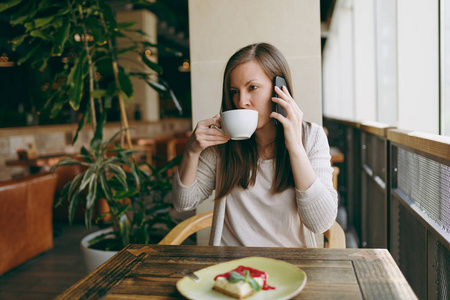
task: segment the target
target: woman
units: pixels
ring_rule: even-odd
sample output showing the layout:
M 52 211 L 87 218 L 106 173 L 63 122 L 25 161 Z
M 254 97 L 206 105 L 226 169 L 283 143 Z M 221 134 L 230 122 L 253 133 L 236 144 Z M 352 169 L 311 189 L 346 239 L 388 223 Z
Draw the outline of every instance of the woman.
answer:
M 316 124 L 303 121 L 303 113 L 293 99 L 290 71 L 286 60 L 279 50 L 269 44 L 261 43 L 247 46 L 236 52 L 229 60 L 225 70 L 223 84 L 222 111 L 234 109 L 252 109 L 258 111 L 258 123 L 256 131 L 250 139 L 242 141 L 234 141 L 213 126 L 221 127 L 219 116 L 198 122 L 184 153 L 182 161 L 174 178 L 173 188 L 175 208 L 180 211 L 192 210 L 216 190 L 213 222 L 211 232 L 210 244 L 230 246 L 317 247 L 313 233 L 322 233 L 329 229 L 335 221 L 337 210 L 337 194 L 333 187 L 328 141 L 322 128 Z M 281 89 L 274 87 L 272 82 L 275 75 L 285 78 L 287 86 Z M 287 112 L 287 118 L 273 111 L 274 102 L 280 104 Z M 272 97 L 274 90 L 280 98 Z M 282 125 L 276 126 L 275 119 Z

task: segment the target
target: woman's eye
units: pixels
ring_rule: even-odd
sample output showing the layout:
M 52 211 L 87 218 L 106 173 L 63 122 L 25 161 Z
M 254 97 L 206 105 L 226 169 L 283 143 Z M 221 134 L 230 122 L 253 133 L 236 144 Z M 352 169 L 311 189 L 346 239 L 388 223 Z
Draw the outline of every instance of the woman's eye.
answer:
M 238 91 L 236 90 L 230 90 L 229 95 L 230 93 L 231 98 L 232 97 L 238 93 Z
M 258 86 L 254 85 L 250 85 L 249 89 L 250 87 L 250 90 L 254 90 L 258 88 Z

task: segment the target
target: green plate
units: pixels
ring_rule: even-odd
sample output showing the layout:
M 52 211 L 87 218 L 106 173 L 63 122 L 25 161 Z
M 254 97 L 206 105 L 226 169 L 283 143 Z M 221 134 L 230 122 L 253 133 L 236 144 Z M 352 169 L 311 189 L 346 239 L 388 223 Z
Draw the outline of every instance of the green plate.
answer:
M 302 290 L 306 283 L 307 277 L 304 271 L 294 265 L 278 260 L 261 257 L 249 257 L 241 259 L 234 260 L 204 268 L 194 273 L 200 278 L 200 282 L 195 282 L 191 279 L 187 277 L 182 278 L 177 282 L 176 286 L 178 290 L 185 298 L 198 300 L 203 299 L 213 300 L 218 299 L 235 299 L 212 289 L 214 282 L 214 276 L 227 272 L 241 265 L 254 268 L 268 273 L 269 277 L 267 284 L 276 288 L 273 290 L 261 290 L 252 296 L 244 299 L 264 299 L 273 300 L 290 299 L 298 294 Z

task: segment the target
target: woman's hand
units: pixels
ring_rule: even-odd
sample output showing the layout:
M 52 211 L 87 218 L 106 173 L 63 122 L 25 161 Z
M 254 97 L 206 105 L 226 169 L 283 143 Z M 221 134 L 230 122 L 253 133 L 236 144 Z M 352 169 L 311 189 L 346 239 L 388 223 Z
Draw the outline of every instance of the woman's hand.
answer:
M 272 101 L 280 105 L 285 109 L 287 113 L 287 117 L 275 112 L 271 112 L 271 117 L 277 119 L 283 126 L 284 130 L 286 147 L 289 152 L 295 151 L 299 146 L 303 149 L 302 140 L 302 129 L 303 113 L 290 94 L 286 86 L 283 86 L 282 89 L 275 87 L 275 91 L 281 98 L 273 97 Z
M 199 155 L 202 151 L 208 147 L 225 143 L 229 141 L 230 137 L 221 131 L 211 126 L 221 127 L 219 116 L 218 114 L 212 118 L 204 120 L 198 122 L 196 127 L 189 140 L 187 147 L 187 151 L 191 154 L 195 154 Z
M 294 100 L 285 86 L 284 85 L 282 90 L 275 86 L 275 92 L 282 98 L 271 98 L 274 102 L 283 106 L 287 113 L 287 117 L 275 112 L 271 112 L 271 117 L 275 118 L 283 125 L 285 138 L 286 147 L 289 153 L 294 181 L 296 189 L 306 191 L 313 183 L 317 177 L 315 172 L 311 165 L 310 161 L 303 146 L 302 139 L 302 131 L 303 113 Z
M 178 169 L 179 176 L 182 184 L 189 186 L 193 184 L 196 180 L 199 158 L 202 151 L 208 147 L 225 143 L 231 138 L 226 135 L 220 130 L 211 126 L 220 127 L 220 122 L 219 115 L 217 115 L 212 118 L 198 122 L 196 127 L 190 138 L 184 153 L 182 160 Z

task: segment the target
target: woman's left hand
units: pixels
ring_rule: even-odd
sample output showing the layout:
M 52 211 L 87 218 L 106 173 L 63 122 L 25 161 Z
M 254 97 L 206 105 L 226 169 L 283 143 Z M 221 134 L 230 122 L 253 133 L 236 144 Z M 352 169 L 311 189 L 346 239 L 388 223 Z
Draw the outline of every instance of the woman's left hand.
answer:
M 295 101 L 290 94 L 286 86 L 283 86 L 282 89 L 275 87 L 275 91 L 281 98 L 273 97 L 272 101 L 282 106 L 287 111 L 287 116 L 285 117 L 279 113 L 272 112 L 270 116 L 275 119 L 279 121 L 283 126 L 284 130 L 286 147 L 289 152 L 291 152 L 291 150 L 298 149 L 299 146 L 303 148 L 302 141 L 302 129 L 303 113 Z

